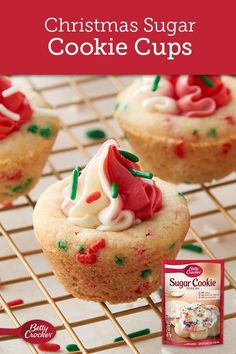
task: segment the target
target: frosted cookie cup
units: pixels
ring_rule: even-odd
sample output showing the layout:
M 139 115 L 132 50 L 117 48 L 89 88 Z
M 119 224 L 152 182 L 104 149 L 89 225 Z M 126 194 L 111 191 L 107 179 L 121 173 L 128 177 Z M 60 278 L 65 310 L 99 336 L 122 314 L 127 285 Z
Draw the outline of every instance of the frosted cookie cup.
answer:
M 231 77 L 179 75 L 181 76 L 163 76 L 159 77 L 145 76 L 137 80 L 119 94 L 115 108 L 115 116 L 125 133 L 134 151 L 140 158 L 141 165 L 144 169 L 151 170 L 161 178 L 176 183 L 186 182 L 191 183 L 202 183 L 222 178 L 236 169 L 236 79 Z
M 157 178 L 153 178 L 152 173 L 141 171 L 137 162 L 138 158 L 134 155 L 118 149 L 117 143 L 113 140 L 107 140 L 80 174 L 79 167 L 73 171 L 73 178 L 69 177 L 50 186 L 41 196 L 36 205 L 33 218 L 35 233 L 52 266 L 54 273 L 71 295 L 87 300 L 102 301 L 113 303 L 130 302 L 150 294 L 160 286 L 160 263 L 163 258 L 171 259 L 175 258 L 182 244 L 189 227 L 189 214 L 185 199 L 173 186 Z
M 30 191 L 38 181 L 55 139 L 59 128 L 59 121 L 55 113 L 49 107 L 44 100 L 31 90 L 24 93 L 16 87 L 12 86 L 10 80 L 4 77 L 0 77 L 0 203 L 9 202 Z

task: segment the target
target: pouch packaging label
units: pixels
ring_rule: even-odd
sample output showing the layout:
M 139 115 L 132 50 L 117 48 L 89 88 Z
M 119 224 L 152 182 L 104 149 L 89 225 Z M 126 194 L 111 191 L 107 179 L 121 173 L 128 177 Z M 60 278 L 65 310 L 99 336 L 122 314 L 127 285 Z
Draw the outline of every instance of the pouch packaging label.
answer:
M 218 344 L 223 344 L 223 321 L 224 281 L 224 260 L 190 260 L 176 260 L 170 261 L 165 259 L 162 263 L 162 331 L 163 344 L 194 347 L 199 346 L 206 346 Z

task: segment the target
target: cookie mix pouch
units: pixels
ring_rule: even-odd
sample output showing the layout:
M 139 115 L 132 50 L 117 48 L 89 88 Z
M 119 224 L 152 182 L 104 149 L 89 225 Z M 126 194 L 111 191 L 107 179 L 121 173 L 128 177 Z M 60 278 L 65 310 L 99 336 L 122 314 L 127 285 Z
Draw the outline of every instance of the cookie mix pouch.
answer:
M 219 344 L 223 344 L 223 308 L 224 286 L 224 260 L 201 260 L 191 261 L 183 260 L 174 261 L 164 260 L 162 264 L 162 324 L 163 344 L 182 346 L 201 346 Z

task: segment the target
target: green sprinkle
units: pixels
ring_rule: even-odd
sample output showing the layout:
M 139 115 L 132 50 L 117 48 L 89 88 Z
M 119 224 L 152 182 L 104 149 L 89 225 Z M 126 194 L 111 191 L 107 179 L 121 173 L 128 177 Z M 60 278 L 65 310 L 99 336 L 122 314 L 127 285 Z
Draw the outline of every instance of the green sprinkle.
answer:
M 33 134 L 36 134 L 38 131 L 38 126 L 35 124 L 31 124 L 33 125 L 29 125 L 27 131 Z
M 86 136 L 90 139 L 102 139 L 106 137 L 106 133 L 101 129 L 92 129 L 94 130 L 90 130 L 86 132 Z
M 75 344 L 69 344 L 66 346 L 66 350 L 70 352 L 79 351 L 79 347 Z
M 201 79 L 203 80 L 205 84 L 212 88 L 214 87 L 214 83 L 209 79 L 207 75 L 201 75 Z
M 28 188 L 32 181 L 32 179 L 30 178 L 28 179 L 27 179 L 20 184 L 17 185 L 12 188 L 11 189 L 12 192 L 15 193 L 21 192 Z
M 153 177 L 153 174 L 151 172 L 147 172 L 136 170 L 132 168 L 127 169 L 131 172 L 134 176 L 139 177 L 150 179 L 154 178 Z
M 124 135 L 124 139 L 128 140 L 128 137 L 126 133 Z
M 68 250 L 68 245 L 67 241 L 63 240 L 59 240 L 57 243 L 57 247 L 61 250 L 66 251 Z
M 129 338 L 133 338 L 138 337 L 144 335 L 150 334 L 150 329 L 148 328 L 144 329 L 139 331 L 133 332 L 129 334 L 128 335 Z M 122 337 L 118 337 L 114 339 L 114 343 L 115 342 L 123 341 L 123 338 Z
M 50 127 L 46 128 L 41 128 L 39 132 L 40 136 L 44 138 L 48 138 L 52 135 L 53 131 L 52 133 L 52 128 Z
M 180 192 L 177 192 L 177 196 L 182 197 L 184 197 L 184 193 Z
M 127 158 L 129 160 L 133 162 L 138 162 L 139 160 L 139 158 L 135 155 L 127 151 L 123 150 L 118 150 L 120 154 Z
M 71 200 L 75 200 L 77 191 L 78 179 L 79 174 L 80 170 L 80 167 L 79 166 L 73 170 L 72 178 L 71 191 Z
M 124 107 L 124 111 L 127 111 L 129 107 L 128 104 L 125 104 Z
M 157 289 L 157 294 L 158 294 L 161 299 L 162 297 L 162 289 L 160 288 Z
M 123 265 L 124 265 L 125 261 L 125 258 L 124 257 L 120 257 L 116 256 L 115 259 L 115 263 L 120 266 Z
M 119 108 L 120 104 L 118 103 L 116 103 L 114 107 L 114 109 L 116 112 Z
M 78 248 L 79 253 L 83 253 L 85 249 L 82 245 L 79 245 Z
M 161 77 L 162 76 L 158 75 L 156 76 L 155 77 L 155 78 L 153 82 L 151 90 L 154 92 L 157 90 L 159 82 L 161 78 Z
M 112 198 L 117 198 L 118 196 L 118 186 L 117 182 L 112 182 L 111 188 L 111 192 Z
M 217 135 L 217 130 L 214 128 L 213 128 L 209 130 L 207 134 L 207 136 L 215 138 Z
M 146 278 L 151 275 L 152 272 L 151 269 L 146 269 L 141 272 L 141 276 L 142 278 Z
M 198 134 L 198 130 L 197 129 L 193 129 L 192 131 L 192 135 L 197 135 Z
M 188 244 L 184 245 L 180 248 L 190 250 L 197 253 L 202 253 L 203 251 L 202 247 L 201 247 L 197 245 L 191 244 Z

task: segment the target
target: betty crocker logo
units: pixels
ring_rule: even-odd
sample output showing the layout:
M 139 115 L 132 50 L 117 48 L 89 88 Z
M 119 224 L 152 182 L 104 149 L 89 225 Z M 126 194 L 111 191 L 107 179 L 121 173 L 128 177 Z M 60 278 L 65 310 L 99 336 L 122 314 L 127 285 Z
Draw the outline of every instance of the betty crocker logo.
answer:
M 184 268 L 184 272 L 187 276 L 192 277 L 196 277 L 200 276 L 203 272 L 203 270 L 200 266 L 193 264 L 194 265 L 189 265 Z
M 52 324 L 48 322 L 43 320 L 35 319 L 36 320 L 32 320 L 28 321 L 21 326 L 17 328 L 0 328 L 0 335 L 10 335 L 18 337 L 30 343 L 35 344 L 45 343 L 49 341 L 54 337 L 56 333 L 56 329 L 55 328 Z

